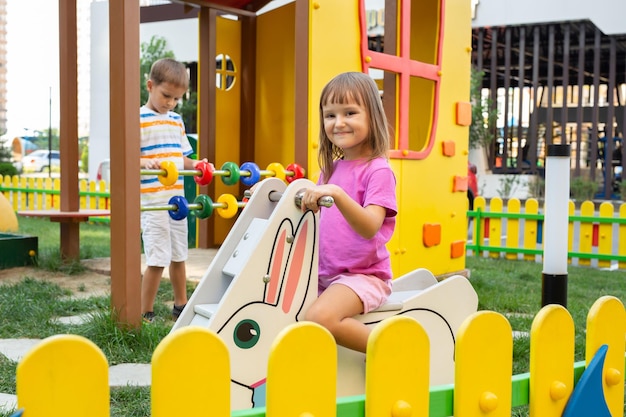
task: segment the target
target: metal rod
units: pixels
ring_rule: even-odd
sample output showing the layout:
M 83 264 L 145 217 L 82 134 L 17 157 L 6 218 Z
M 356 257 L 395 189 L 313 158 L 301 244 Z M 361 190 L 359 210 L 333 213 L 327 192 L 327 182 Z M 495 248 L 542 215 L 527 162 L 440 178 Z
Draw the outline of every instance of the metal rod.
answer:
M 318 201 L 318 205 L 324 207 L 332 207 L 334 204 L 334 199 L 329 196 L 322 196 Z M 278 202 L 282 197 L 283 193 L 276 191 L 270 191 L 268 195 L 268 199 L 273 202 Z M 298 191 L 294 197 L 295 203 L 297 207 L 301 207 L 301 202 L 302 196 L 304 189 Z M 244 198 L 249 198 L 253 195 L 250 189 L 244 191 Z
M 167 171 L 163 169 L 144 169 L 140 171 L 140 175 L 159 175 L 163 176 L 167 175 Z M 202 176 L 202 171 L 198 170 L 180 170 L 177 174 L 184 176 Z M 231 175 L 230 171 L 224 170 L 214 170 L 212 174 L 215 176 L 223 176 L 227 177 Z M 276 172 L 269 170 L 260 170 L 260 176 L 268 176 L 272 177 L 276 176 Z M 240 170 L 240 176 L 245 177 L 251 177 L 251 172 L 247 170 Z M 295 172 L 293 171 L 285 170 L 285 176 L 294 176 Z

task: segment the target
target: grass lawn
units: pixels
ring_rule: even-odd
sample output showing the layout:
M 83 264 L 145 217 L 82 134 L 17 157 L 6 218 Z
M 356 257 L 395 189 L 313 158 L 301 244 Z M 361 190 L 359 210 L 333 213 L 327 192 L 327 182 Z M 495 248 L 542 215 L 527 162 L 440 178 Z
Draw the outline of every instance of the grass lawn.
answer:
M 123 331 L 117 328 L 109 313 L 110 297 L 95 297 L 79 300 L 67 298 L 68 292 L 53 284 L 39 281 L 31 277 L 25 277 L 20 283 L 3 285 L 0 289 L 0 337 L 18 337 L 41 338 L 60 333 L 80 334 L 88 338 L 101 348 L 110 364 L 126 362 L 147 363 L 159 342 L 170 330 L 172 322 L 158 320 L 152 325 L 145 325 L 137 331 Z M 534 317 L 541 308 L 542 264 L 531 262 L 467 257 L 467 266 L 471 271 L 471 283 L 478 294 L 480 310 L 492 310 L 505 315 L 515 331 L 529 332 Z M 612 295 L 626 301 L 626 271 L 603 271 L 591 268 L 569 267 L 567 307 L 574 320 L 576 336 L 576 361 L 584 360 L 586 317 L 591 306 L 601 296 Z M 58 224 L 39 219 L 20 218 L 20 234 L 39 235 L 39 268 L 62 271 L 79 276 L 82 270 L 80 263 L 65 265 L 59 261 L 59 231 Z M 111 415 L 129 417 L 149 416 L 150 397 L 148 388 L 116 388 L 111 391 Z M 109 256 L 110 226 L 102 224 L 81 224 L 81 258 Z M 529 369 L 529 337 L 521 337 L 514 340 L 514 374 L 526 373 Z M 0 392 L 15 393 L 15 369 L 17 364 L 0 355 Z M 92 319 L 83 325 L 73 326 L 49 323 L 51 318 L 69 313 L 95 312 Z M 172 298 L 171 286 L 164 282 L 159 291 L 156 308 L 162 310 L 162 317 L 169 311 L 165 303 Z M 524 410 L 514 415 L 526 415 Z M 0 417 L 11 415 L 0 413 Z

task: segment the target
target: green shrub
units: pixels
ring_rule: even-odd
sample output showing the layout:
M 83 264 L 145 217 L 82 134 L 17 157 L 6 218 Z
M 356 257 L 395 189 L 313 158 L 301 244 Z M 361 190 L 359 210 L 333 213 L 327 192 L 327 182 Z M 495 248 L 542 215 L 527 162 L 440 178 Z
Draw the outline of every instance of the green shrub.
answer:
M 12 163 L 8 162 L 0 162 L 0 175 L 5 176 L 11 176 L 18 175 L 18 170 L 14 167 Z
M 545 190 L 545 180 L 539 176 L 535 174 L 528 183 L 528 191 L 529 197 L 539 199 L 544 198 Z
M 570 181 L 570 195 L 573 199 L 578 201 L 593 200 L 598 190 L 599 185 L 596 181 L 588 179 L 578 177 L 574 178 Z
M 626 201 L 626 181 L 623 180 L 619 182 L 620 197 L 622 201 Z

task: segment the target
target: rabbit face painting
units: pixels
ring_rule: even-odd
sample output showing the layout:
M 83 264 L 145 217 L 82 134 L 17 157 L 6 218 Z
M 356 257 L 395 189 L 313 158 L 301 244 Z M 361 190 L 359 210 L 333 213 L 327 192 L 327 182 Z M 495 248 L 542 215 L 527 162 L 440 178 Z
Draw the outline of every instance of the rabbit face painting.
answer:
M 235 311 L 218 330 L 218 334 L 226 341 L 233 358 L 232 381 L 239 389 L 255 390 L 264 385 L 266 373 L 266 363 L 260 358 L 267 358 L 271 347 L 278 333 L 288 325 L 298 320 L 298 316 L 302 313 L 306 296 L 310 288 L 317 290 L 316 279 L 312 280 L 312 267 L 316 261 L 315 248 L 316 219 L 312 212 L 307 212 L 296 226 L 288 219 L 284 219 L 277 232 L 265 273 L 265 285 L 258 301 L 250 301 Z M 253 405 L 264 405 L 264 399 L 252 398 Z

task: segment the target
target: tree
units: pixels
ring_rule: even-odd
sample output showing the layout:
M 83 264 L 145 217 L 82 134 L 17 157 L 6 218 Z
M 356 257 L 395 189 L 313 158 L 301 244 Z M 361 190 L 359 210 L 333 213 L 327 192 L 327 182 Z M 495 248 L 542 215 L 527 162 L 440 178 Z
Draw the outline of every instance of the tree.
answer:
M 12 154 L 10 146 L 8 146 L 8 142 L 7 144 L 8 139 L 0 139 L 0 162 L 8 162 L 12 159 Z
M 141 44 L 140 70 L 140 78 L 141 104 L 147 103 L 148 93 L 146 85 L 152 64 L 159 59 L 166 58 L 176 59 L 173 51 L 167 49 L 167 42 L 165 38 L 157 36 L 153 36 L 149 42 L 145 42 Z M 189 90 L 182 100 L 178 112 L 182 115 L 187 132 L 196 132 L 197 92 Z M 189 84 L 194 85 L 194 83 Z
M 497 109 L 493 107 L 491 99 L 487 98 L 483 99 L 482 94 L 482 83 L 485 72 L 479 71 L 472 67 L 470 89 L 471 87 L 470 98 L 472 105 L 472 121 L 469 132 L 469 145 L 470 149 L 474 149 L 482 147 L 488 148 L 494 138 L 493 129 L 497 121 Z
M 0 139 L 0 175 L 5 176 L 11 176 L 19 174 L 17 170 L 11 162 L 12 154 L 11 147 L 6 144 L 8 140 L 4 139 Z
M 147 102 L 148 97 L 148 93 L 146 85 L 152 65 L 158 60 L 164 58 L 170 58 L 175 59 L 175 55 L 172 51 L 167 49 L 167 42 L 165 38 L 157 36 L 153 36 L 148 43 L 143 42 L 140 47 L 141 52 L 140 63 L 140 78 L 141 100 L 142 104 Z

